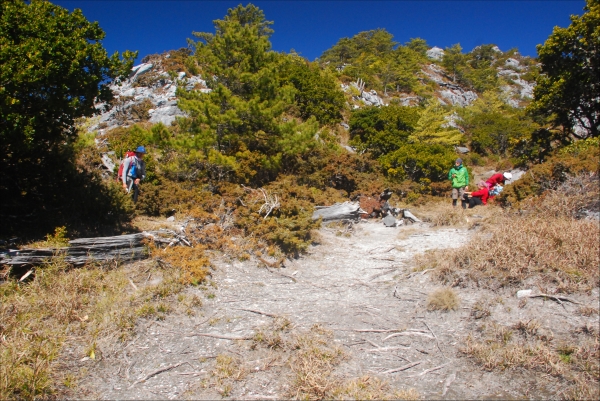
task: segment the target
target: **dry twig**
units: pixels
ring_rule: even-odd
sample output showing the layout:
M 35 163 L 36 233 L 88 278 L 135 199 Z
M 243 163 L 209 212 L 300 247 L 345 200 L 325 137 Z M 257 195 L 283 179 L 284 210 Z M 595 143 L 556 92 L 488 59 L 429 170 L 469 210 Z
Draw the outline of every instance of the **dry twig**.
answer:
M 149 373 L 149 374 L 133 383 L 129 388 L 131 388 L 136 385 L 136 384 L 141 383 L 156 375 L 175 368 L 187 363 L 189 362 L 182 362 L 177 364 L 168 366 L 163 368 L 161 368 L 153 372 Z
M 249 340 L 253 338 L 252 336 L 238 337 L 224 335 L 220 334 L 202 333 L 191 333 L 193 334 L 186 335 L 185 338 L 193 337 L 196 336 L 200 336 L 216 338 L 222 339 L 233 340 Z
M 418 362 L 413 362 L 407 365 L 397 368 L 392 369 L 382 372 L 382 374 L 388 374 L 397 372 L 407 370 L 411 368 L 420 364 L 422 362 L 420 361 L 416 361 Z

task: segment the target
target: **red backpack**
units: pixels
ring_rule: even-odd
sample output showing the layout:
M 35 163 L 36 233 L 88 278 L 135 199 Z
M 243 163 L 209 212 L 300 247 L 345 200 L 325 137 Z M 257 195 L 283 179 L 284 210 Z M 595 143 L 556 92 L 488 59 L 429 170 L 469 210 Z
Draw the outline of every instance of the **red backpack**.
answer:
M 135 152 L 131 151 L 127 151 L 125 154 L 125 155 L 120 164 L 117 177 L 117 182 L 121 182 L 122 180 L 124 164 L 124 160 L 129 157 L 135 156 L 136 154 Z

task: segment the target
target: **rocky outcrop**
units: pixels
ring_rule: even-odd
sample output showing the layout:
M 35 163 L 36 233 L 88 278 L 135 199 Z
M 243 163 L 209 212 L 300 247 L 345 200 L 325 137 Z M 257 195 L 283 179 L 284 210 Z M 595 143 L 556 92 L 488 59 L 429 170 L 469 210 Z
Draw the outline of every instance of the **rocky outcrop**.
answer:
M 442 68 L 435 64 L 432 64 L 422 69 L 422 73 L 430 80 L 434 82 L 439 86 L 439 90 L 437 92 L 439 95 L 439 101 L 443 104 L 457 105 L 461 107 L 468 106 L 478 98 L 477 94 L 471 90 L 466 90 L 459 85 L 451 82 L 446 76 Z
M 426 52 L 427 57 L 433 60 L 437 61 L 441 61 L 443 58 L 444 54 L 444 50 L 438 47 L 434 46 Z
M 177 89 L 188 90 L 197 89 L 205 93 L 211 91 L 206 87 L 206 83 L 200 76 L 193 76 L 187 77 L 185 72 L 181 71 L 176 74 L 170 74 L 159 69 L 158 65 L 151 63 L 143 63 L 132 68 L 129 78 L 123 81 L 113 83 L 110 87 L 114 95 L 114 101 L 111 105 L 103 104 L 97 105 L 98 113 L 95 122 L 88 128 L 89 132 L 98 130 L 102 132 L 121 126 L 126 126 L 139 121 L 148 121 L 152 123 L 162 123 L 170 126 L 176 118 L 185 116 L 184 112 L 177 106 L 178 102 L 176 95 Z

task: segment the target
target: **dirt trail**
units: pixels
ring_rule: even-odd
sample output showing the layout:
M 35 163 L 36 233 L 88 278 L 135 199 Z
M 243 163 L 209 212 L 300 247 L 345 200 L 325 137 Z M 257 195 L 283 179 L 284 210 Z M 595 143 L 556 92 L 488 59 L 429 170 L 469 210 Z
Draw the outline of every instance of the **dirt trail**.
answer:
M 137 328 L 138 336 L 115 353 L 90 366 L 89 374 L 80 385 L 92 396 L 103 399 L 215 399 L 224 396 L 236 399 L 286 399 L 292 379 L 276 353 L 254 349 L 250 340 L 239 340 L 216 337 L 251 338 L 260 328 L 272 323 L 275 315 L 288 317 L 294 331 L 309 330 L 315 323 L 333 332 L 333 342 L 342 347 L 347 357 L 336 369 L 336 375 L 349 379 L 367 375 L 381 378 L 397 389 L 414 389 L 426 399 L 510 398 L 523 396 L 526 387 L 532 396 L 551 398 L 555 391 L 543 378 L 535 380 L 525 374 L 484 372 L 459 354 L 458 348 L 469 330 L 474 328 L 470 307 L 482 296 L 500 296 L 482 291 L 459 290 L 462 306 L 454 312 L 428 312 L 425 307 L 427 295 L 440 285 L 429 281 L 428 272 L 411 273 L 408 266 L 416 254 L 429 250 L 462 246 L 477 231 L 458 229 L 433 229 L 424 224 L 387 228 L 379 221 L 357 223 L 351 236 L 337 235 L 335 229 L 321 228 L 322 244 L 310 248 L 308 255 L 286 263 L 283 269 L 268 269 L 255 260 L 216 262 L 212 280 L 216 287 L 188 289 L 202 297 L 204 303 L 194 317 L 172 314 L 162 321 L 142 321 Z M 215 358 L 219 355 L 230 355 L 246 368 L 246 374 L 226 389 L 214 384 Z M 550 325 L 555 315 L 565 315 L 559 305 L 532 303 L 510 318 L 507 311 L 517 303 L 512 298 L 492 311 L 499 318 L 512 319 L 525 316 L 538 316 L 543 307 Z M 572 324 L 580 324 L 577 317 L 567 316 Z M 390 330 L 402 330 L 402 335 L 385 338 L 396 333 Z

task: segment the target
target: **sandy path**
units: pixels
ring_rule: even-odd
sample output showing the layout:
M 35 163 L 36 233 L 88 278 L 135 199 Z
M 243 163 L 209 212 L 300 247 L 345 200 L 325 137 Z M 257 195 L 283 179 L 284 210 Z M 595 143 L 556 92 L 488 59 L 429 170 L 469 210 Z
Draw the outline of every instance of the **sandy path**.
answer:
M 251 371 L 227 391 L 228 396 L 235 399 L 284 398 L 291 378 L 264 361 L 275 356 L 250 350 L 251 341 L 201 336 L 197 333 L 234 338 L 251 337 L 257 329 L 272 322 L 272 315 L 286 316 L 296 330 L 306 330 L 317 323 L 333 332 L 334 342 L 342 346 L 349 357 L 338 368 L 338 374 L 346 378 L 375 375 L 391 383 L 397 389 L 415 388 L 424 398 L 509 398 L 522 394 L 522 385 L 528 386 L 540 396 L 548 395 L 545 382 L 531 380 L 525 375 L 487 373 L 477 369 L 464 358 L 458 358 L 458 347 L 467 329 L 473 328 L 469 307 L 483 292 L 461 292 L 462 305 L 458 311 L 446 313 L 425 311 L 426 296 L 438 286 L 428 280 L 427 273 L 410 274 L 408 264 L 417 254 L 428 250 L 462 246 L 474 231 L 451 229 L 431 229 L 426 224 L 388 228 L 379 222 L 369 221 L 355 225 L 351 236 L 338 236 L 334 229 L 321 228 L 322 244 L 311 248 L 306 256 L 286 263 L 284 269 L 268 269 L 255 261 L 218 261 L 213 277 L 216 289 L 189 289 L 205 299 L 201 311 L 194 316 L 170 315 L 163 321 L 143 321 L 137 329 L 139 336 L 124 348 L 97 364 L 82 384 L 96 397 L 104 399 L 208 399 L 221 398 L 220 389 L 211 383 L 216 356 L 223 354 L 235 355 Z M 356 330 L 392 330 L 403 329 L 405 334 L 384 340 L 390 333 Z M 395 373 L 382 373 L 413 363 L 413 367 Z M 143 382 L 139 380 L 157 372 Z

